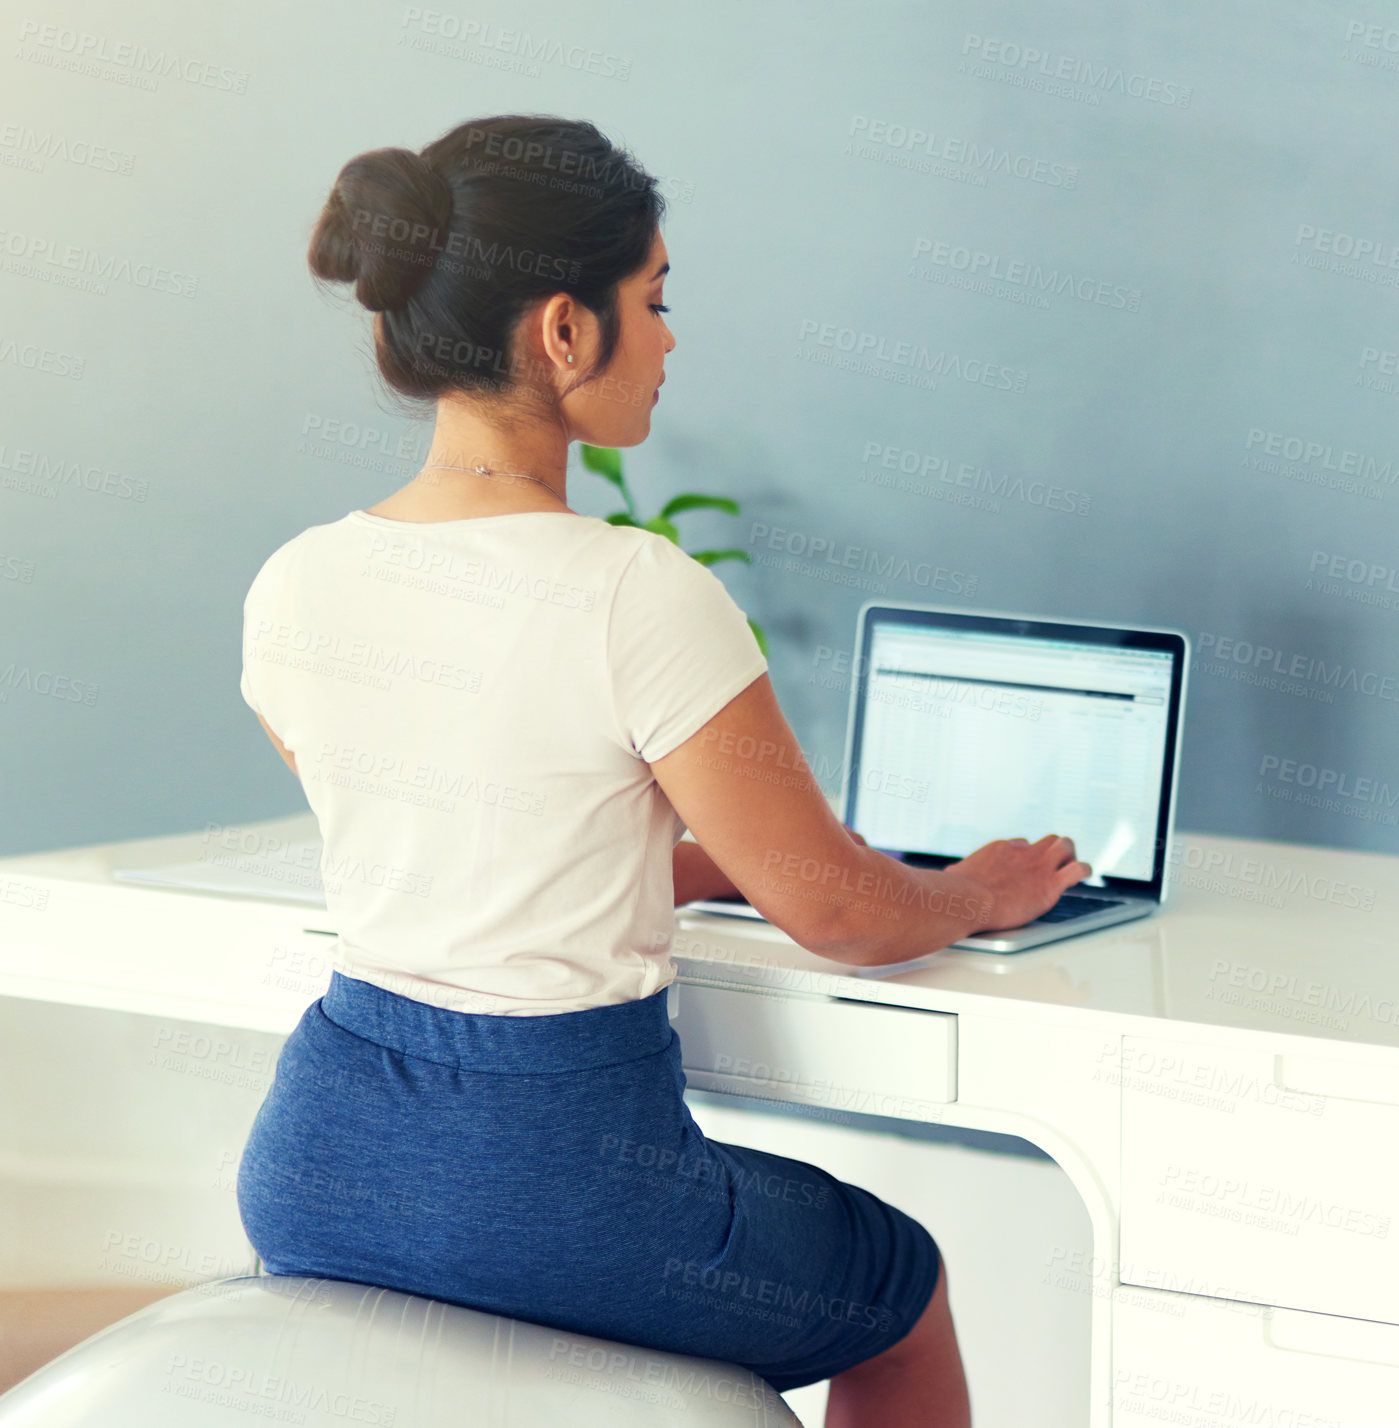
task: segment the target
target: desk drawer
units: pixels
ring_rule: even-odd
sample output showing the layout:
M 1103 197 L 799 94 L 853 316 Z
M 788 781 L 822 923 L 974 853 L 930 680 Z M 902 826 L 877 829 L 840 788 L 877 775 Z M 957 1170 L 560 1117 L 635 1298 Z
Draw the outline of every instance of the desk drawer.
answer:
M 1399 1326 L 1118 1285 L 1112 1308 L 1113 1428 L 1159 1428 L 1166 1423 L 1228 1428 L 1241 1424 L 1343 1425 L 1347 1428 L 1378 1428 L 1399 1423 Z
M 941 1107 L 956 1099 L 956 1015 L 811 995 L 722 988 L 686 982 L 678 986 L 673 1024 L 682 1042 L 682 1062 L 689 1086 L 866 1114 L 929 1120 L 941 1118 Z
M 1122 1179 L 1120 1277 L 1126 1284 L 1187 1284 L 1207 1295 L 1399 1324 L 1399 1162 L 1399 1057 L 1378 1047 L 1298 1054 L 1213 1046 L 1137 1036 L 1122 1037 Z

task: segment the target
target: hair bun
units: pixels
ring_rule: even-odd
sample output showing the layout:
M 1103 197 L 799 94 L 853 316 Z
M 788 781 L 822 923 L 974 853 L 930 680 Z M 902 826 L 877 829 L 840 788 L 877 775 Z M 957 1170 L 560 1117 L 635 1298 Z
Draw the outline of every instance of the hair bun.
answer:
M 355 283 L 356 299 L 371 312 L 403 309 L 425 282 L 445 244 L 453 213 L 453 192 L 444 175 L 419 153 L 403 148 L 385 148 L 361 154 L 342 167 L 310 245 L 309 264 L 318 277 Z

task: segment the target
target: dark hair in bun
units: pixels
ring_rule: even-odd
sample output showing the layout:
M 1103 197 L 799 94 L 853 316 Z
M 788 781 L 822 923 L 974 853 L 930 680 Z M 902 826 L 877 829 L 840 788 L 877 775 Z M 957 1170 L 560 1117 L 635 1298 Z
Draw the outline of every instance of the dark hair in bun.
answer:
M 413 402 L 431 401 L 454 390 L 487 397 L 505 396 L 515 388 L 524 366 L 513 350 L 514 327 L 527 305 L 563 291 L 597 315 L 602 338 L 596 366 L 576 379 L 578 385 L 607 368 L 618 341 L 617 286 L 646 262 L 665 207 L 655 180 L 589 123 L 546 116 L 504 115 L 462 123 L 417 153 L 403 147 L 362 152 L 342 167 L 309 241 L 308 262 L 316 280 L 353 284 L 357 300 L 375 314 L 375 356 L 388 388 Z

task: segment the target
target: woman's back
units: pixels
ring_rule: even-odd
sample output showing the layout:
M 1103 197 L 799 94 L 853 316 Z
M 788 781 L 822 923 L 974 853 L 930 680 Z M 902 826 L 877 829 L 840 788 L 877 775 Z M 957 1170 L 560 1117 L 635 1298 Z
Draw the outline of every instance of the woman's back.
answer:
M 511 1015 L 557 1013 L 645 997 L 669 983 L 675 972 L 667 954 L 674 922 L 671 853 L 684 828 L 646 766 L 685 740 L 768 666 L 743 615 L 714 574 L 659 534 L 568 512 L 536 512 L 415 524 L 354 510 L 339 521 L 311 527 L 275 551 L 259 572 L 245 600 L 243 696 L 289 747 L 324 841 L 322 874 L 338 937 L 331 964 L 346 974 L 450 1009 Z

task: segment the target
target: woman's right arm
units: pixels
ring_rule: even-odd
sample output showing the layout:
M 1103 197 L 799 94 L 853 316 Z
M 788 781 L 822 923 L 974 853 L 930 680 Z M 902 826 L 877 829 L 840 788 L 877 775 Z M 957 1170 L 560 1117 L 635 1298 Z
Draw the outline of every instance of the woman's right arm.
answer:
M 974 932 L 1020 926 L 1050 908 L 1064 890 L 1091 871 L 1075 858 L 1072 841 L 1049 834 L 1032 845 L 1022 839 L 996 840 L 944 870 L 915 869 L 856 841 L 831 810 L 779 706 L 768 673 L 763 673 L 682 744 L 650 767 L 677 814 L 720 869 L 763 916 L 804 948 L 841 963 L 872 966 L 902 961 L 942 948 Z

